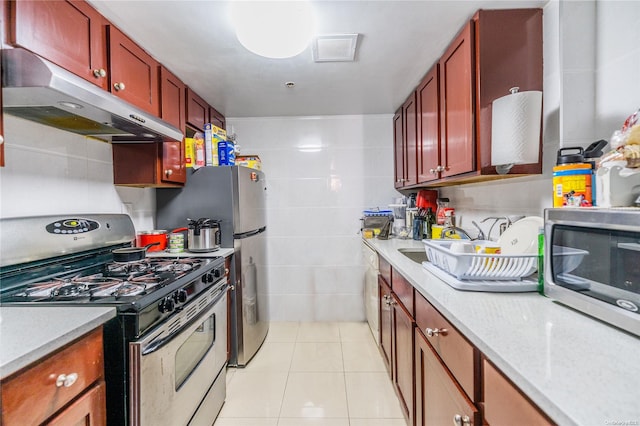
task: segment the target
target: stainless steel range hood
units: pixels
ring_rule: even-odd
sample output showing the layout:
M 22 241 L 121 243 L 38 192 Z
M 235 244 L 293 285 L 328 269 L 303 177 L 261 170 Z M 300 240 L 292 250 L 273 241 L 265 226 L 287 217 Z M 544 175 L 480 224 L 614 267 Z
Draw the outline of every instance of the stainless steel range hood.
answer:
M 24 49 L 6 49 L 2 51 L 3 112 L 60 129 L 110 142 L 150 142 L 174 140 L 182 140 L 183 135 L 180 130 L 158 118 L 137 108 L 62 68 Z

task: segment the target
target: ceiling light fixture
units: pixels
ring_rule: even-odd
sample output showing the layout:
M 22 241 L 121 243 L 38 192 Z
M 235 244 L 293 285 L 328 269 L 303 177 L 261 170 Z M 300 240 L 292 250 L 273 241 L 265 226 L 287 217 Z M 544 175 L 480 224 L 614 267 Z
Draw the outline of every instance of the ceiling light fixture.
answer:
M 234 1 L 231 6 L 231 17 L 238 40 L 248 50 L 263 57 L 272 58 L 289 58 L 297 55 L 306 49 L 315 31 L 315 19 L 312 7 L 309 1 L 305 0 L 297 1 Z

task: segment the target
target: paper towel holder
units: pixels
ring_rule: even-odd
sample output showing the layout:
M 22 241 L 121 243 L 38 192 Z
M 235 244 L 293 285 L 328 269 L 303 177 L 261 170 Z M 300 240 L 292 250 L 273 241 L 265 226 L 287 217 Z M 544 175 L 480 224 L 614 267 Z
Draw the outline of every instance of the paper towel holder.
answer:
M 519 92 L 520 88 L 516 86 L 509 89 L 509 94 L 493 101 L 492 110 L 491 165 L 496 167 L 496 172 L 501 175 L 508 173 L 514 165 L 536 163 L 539 159 L 539 148 L 541 128 L 542 100 L 542 91 L 531 91 Z

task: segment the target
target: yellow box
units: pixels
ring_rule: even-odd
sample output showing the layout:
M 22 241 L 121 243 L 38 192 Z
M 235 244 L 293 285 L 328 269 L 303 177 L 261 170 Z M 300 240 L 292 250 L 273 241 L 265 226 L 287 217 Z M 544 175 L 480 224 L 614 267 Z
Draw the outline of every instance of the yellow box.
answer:
M 238 155 L 235 160 L 235 164 L 247 167 L 258 170 L 261 170 L 261 161 L 258 155 Z
M 185 164 L 187 168 L 193 168 L 195 160 L 195 156 L 194 139 L 192 138 L 185 138 Z

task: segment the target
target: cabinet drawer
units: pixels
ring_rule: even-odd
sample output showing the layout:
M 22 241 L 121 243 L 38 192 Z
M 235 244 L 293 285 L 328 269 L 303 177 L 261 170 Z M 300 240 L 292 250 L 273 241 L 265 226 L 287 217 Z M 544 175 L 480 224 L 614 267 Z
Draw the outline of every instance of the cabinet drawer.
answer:
M 379 272 L 382 277 L 386 282 L 389 285 L 391 285 L 391 266 L 382 256 L 378 256 L 379 262 Z
M 90 426 L 99 426 L 106 425 L 106 386 L 104 381 L 100 381 L 86 392 L 60 413 L 46 423 L 49 426 L 83 425 Z
M 553 425 L 554 423 L 550 421 L 514 386 L 496 369 L 485 358 L 482 363 L 484 375 L 483 386 L 484 414 L 486 422 L 492 426 L 520 424 L 524 424 L 532 426 Z
M 474 390 L 475 378 L 474 371 L 475 349 L 424 297 L 417 293 L 415 299 L 416 305 L 415 314 L 417 326 L 443 361 L 469 397 L 474 400 Z
M 84 337 L 53 355 L 38 362 L 32 367 L 2 383 L 2 419 L 4 425 L 39 424 L 45 420 L 78 395 L 102 376 L 104 371 L 103 352 L 102 326 Z M 55 383 L 62 374 L 69 375 L 76 372 L 77 378 L 74 383 L 67 387 L 63 385 L 59 387 Z
M 401 275 L 396 271 L 392 269 L 392 284 L 391 286 L 393 291 L 406 309 L 410 314 L 412 318 L 415 316 L 414 311 L 414 289 L 412 285 Z

